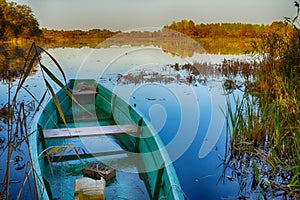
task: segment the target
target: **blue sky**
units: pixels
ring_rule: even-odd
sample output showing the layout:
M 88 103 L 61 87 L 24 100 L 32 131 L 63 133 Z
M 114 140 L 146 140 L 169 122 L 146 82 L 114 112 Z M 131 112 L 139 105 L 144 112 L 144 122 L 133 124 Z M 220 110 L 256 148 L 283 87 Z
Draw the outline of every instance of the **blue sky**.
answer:
M 95 28 L 115 30 L 128 30 L 136 28 L 151 27 L 161 27 L 174 21 L 179 21 L 183 19 L 190 19 L 197 23 L 237 22 L 248 23 L 268 24 L 274 21 L 282 20 L 284 16 L 294 16 L 296 12 L 293 6 L 294 0 L 12 0 L 18 3 L 29 5 L 32 9 L 34 14 L 38 20 L 41 27 L 52 29 L 63 29 L 67 30 L 78 29 L 85 30 Z

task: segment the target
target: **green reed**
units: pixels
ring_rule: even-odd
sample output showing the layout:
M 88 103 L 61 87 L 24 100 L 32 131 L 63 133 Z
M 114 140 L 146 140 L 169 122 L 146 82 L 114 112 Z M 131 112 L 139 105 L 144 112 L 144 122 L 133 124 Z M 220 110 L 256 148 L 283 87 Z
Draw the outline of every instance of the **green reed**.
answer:
M 237 161 L 240 167 L 246 164 L 250 169 L 249 177 L 253 177 L 251 189 L 260 191 L 264 198 L 299 198 L 300 184 L 300 92 L 300 54 L 299 50 L 300 42 L 300 32 L 296 28 L 289 38 L 285 35 L 281 36 L 276 33 L 264 36 L 261 43 L 255 44 L 256 49 L 260 49 L 259 53 L 262 55 L 259 69 L 254 76 L 254 81 L 251 85 L 251 90 L 248 90 L 246 85 L 246 92 L 241 99 L 234 97 L 228 96 L 226 117 L 227 121 L 227 137 L 230 138 L 230 149 L 228 155 L 226 167 L 235 165 Z
M 277 194 L 295 197 L 299 194 L 300 148 L 300 141 L 299 137 L 300 129 L 300 118 L 299 111 L 296 115 L 287 109 L 287 105 L 278 100 L 271 103 L 267 103 L 258 98 L 247 95 L 240 100 L 235 98 L 228 100 L 226 116 L 228 129 L 227 130 L 227 136 L 230 140 L 230 147 L 228 159 L 229 164 L 233 164 L 234 162 L 238 162 L 240 167 L 247 165 L 250 171 L 249 176 L 255 173 L 255 181 L 258 183 L 254 189 L 263 189 L 263 194 L 273 197 Z
M 7 161 L 4 179 L 1 184 L 0 193 L 1 199 L 8 199 L 12 198 L 10 191 L 11 184 L 15 184 L 11 177 L 13 153 L 18 152 L 24 155 L 27 154 L 29 159 L 24 165 L 25 171 L 23 180 L 18 181 L 21 185 L 17 199 L 21 199 L 25 184 L 29 184 L 33 199 L 38 199 L 37 185 L 39 178 L 36 174 L 34 167 L 34 163 L 38 161 L 32 159 L 30 152 L 31 150 L 29 142 L 29 137 L 37 131 L 35 129 L 30 132 L 29 125 L 39 109 L 43 108 L 42 104 L 46 97 L 47 93 L 51 95 L 54 101 L 60 115 L 64 120 L 64 116 L 61 110 L 61 108 L 53 88 L 53 84 L 55 84 L 66 91 L 67 95 L 69 95 L 71 99 L 74 99 L 70 92 L 66 90 L 64 86 L 66 83 L 66 78 L 63 70 L 55 58 L 42 48 L 32 43 L 25 60 L 21 75 L 16 85 L 13 82 L 12 78 L 10 76 L 8 68 L 7 71 L 8 102 L 0 108 L 0 119 L 2 123 L 0 127 L 2 133 L 6 132 L 7 136 L 6 146 L 3 148 L 7 153 Z M 24 86 L 27 79 L 34 70 L 35 72 L 35 67 L 40 67 L 42 72 L 42 78 L 46 88 L 42 96 L 38 99 Z M 41 52 L 48 56 L 58 69 L 65 83 L 63 83 L 45 66 L 41 63 L 40 58 Z M 18 100 L 18 97 L 22 91 L 27 92 L 32 98 L 33 105 L 34 109 L 31 108 L 22 101 Z M 44 155 L 48 156 L 51 154 L 57 153 L 54 148 Z M 73 149 L 77 155 L 76 149 L 69 144 L 68 148 Z M 15 91 L 11 96 L 12 87 L 16 87 Z M 59 150 L 63 149 L 60 153 L 63 155 L 65 151 L 62 146 Z M 32 177 L 33 183 L 29 183 L 29 177 Z

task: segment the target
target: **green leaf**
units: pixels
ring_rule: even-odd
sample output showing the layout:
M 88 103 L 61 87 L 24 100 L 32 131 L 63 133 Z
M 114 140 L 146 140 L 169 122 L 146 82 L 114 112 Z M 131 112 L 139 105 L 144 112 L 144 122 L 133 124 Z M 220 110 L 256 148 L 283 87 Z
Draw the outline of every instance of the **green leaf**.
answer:
M 36 132 L 36 130 L 35 130 L 30 133 L 25 136 L 27 137 L 25 137 L 21 140 L 15 145 L 15 148 L 17 148 L 23 144 L 23 142 L 27 140 L 30 136 Z
M 84 108 L 84 107 L 79 104 L 79 103 L 74 97 L 69 90 L 67 90 L 63 83 L 59 80 L 57 78 L 49 69 L 42 64 L 41 63 L 41 67 L 50 78 L 65 92 L 72 100 L 74 102 L 78 105 L 84 110 L 89 113 L 90 113 L 89 111 Z
M 37 100 L 35 96 L 25 87 L 23 87 L 24 90 L 37 102 L 39 102 L 39 100 Z
M 259 182 L 259 172 L 258 167 L 255 161 L 253 161 L 253 164 L 255 176 L 256 181 Z
M 40 101 L 37 100 L 33 95 L 34 94 L 30 94 L 32 93 L 28 91 L 30 95 L 34 98 L 37 103 L 38 101 L 38 106 L 37 106 L 33 115 L 29 123 L 29 125 L 32 121 L 33 119 L 34 121 L 34 117 L 37 112 L 41 106 L 41 105 L 45 98 L 47 93 L 47 90 L 46 90 L 43 95 Z M 26 91 L 28 90 L 26 89 L 25 89 Z
M 8 117 L 4 115 L 1 115 L 0 113 L 0 118 L 8 120 Z
M 13 101 L 15 101 L 18 93 L 19 91 L 22 87 L 25 81 L 29 75 L 32 70 L 34 66 L 34 62 L 37 56 L 37 52 L 33 55 L 35 56 L 31 59 L 30 63 L 26 69 L 24 73 L 24 74 L 20 80 L 20 81 L 16 90 L 15 95 Z
M 45 78 L 44 80 L 45 82 L 47 87 L 49 90 L 52 96 L 54 102 L 61 118 L 62 118 L 64 124 L 67 126 L 67 124 L 62 110 L 60 104 L 56 95 L 54 91 L 53 90 L 53 89 L 49 83 Z
M 55 146 L 51 148 L 52 149 L 48 151 L 47 154 L 48 155 L 53 155 L 57 154 L 62 151 L 65 147 L 61 146 L 63 147 L 57 146 Z
M 67 147 L 64 147 L 60 154 L 59 159 L 58 157 L 58 161 L 61 160 L 65 153 L 67 149 Z
M 55 64 L 60 71 L 64 79 L 66 85 L 66 77 L 64 72 L 62 68 L 56 59 L 49 53 L 41 47 L 39 46 L 36 47 L 38 48 L 42 51 L 48 55 Z
M 42 64 L 41 63 L 41 67 L 45 72 L 59 87 L 64 90 L 64 91 L 73 101 L 77 102 L 75 98 L 73 96 L 70 91 L 66 89 L 64 84 L 60 81 L 57 78 L 49 69 Z
M 62 88 L 64 88 L 64 84 L 60 81 L 58 79 L 49 69 L 42 64 L 41 63 L 41 67 L 52 80 L 58 85 Z
M 288 185 L 292 187 L 294 187 L 298 185 L 299 187 L 299 179 L 300 173 L 296 173 L 292 178 L 292 179 Z

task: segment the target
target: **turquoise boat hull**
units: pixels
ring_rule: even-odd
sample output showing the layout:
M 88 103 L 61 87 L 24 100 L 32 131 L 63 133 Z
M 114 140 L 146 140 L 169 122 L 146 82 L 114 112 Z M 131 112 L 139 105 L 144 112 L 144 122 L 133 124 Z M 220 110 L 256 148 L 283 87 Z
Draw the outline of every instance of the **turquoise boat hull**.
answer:
M 74 183 L 76 179 L 82 177 L 81 169 L 88 164 L 100 162 L 115 169 L 117 174 L 115 179 L 107 182 L 106 187 L 106 199 L 184 199 L 184 195 L 171 161 L 160 138 L 151 125 L 143 118 L 141 114 L 119 97 L 103 86 L 90 79 L 80 80 L 72 79 L 65 87 L 73 93 L 74 99 L 73 100 L 68 96 L 64 90 L 60 90 L 56 95 L 64 117 L 61 116 L 53 99 L 49 101 L 42 111 L 34 128 L 38 130 L 30 137 L 31 155 L 34 162 L 35 176 L 35 181 L 37 185 L 39 199 L 74 199 Z M 88 127 L 99 126 L 122 126 L 123 125 L 132 124 L 137 127 L 137 133 L 130 133 L 90 137 L 68 137 L 46 138 L 44 132 L 50 132 L 56 129 L 69 129 L 79 127 L 83 130 Z

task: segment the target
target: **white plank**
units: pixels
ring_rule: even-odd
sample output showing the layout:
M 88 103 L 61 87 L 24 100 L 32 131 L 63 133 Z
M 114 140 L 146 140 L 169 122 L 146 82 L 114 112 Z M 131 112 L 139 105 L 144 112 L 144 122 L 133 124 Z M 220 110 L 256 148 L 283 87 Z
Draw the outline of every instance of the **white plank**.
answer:
M 76 137 L 80 137 L 101 136 L 108 135 L 129 134 L 136 134 L 138 130 L 137 126 L 133 124 L 129 124 L 125 125 L 120 125 L 100 126 L 85 127 L 71 128 L 50 129 L 47 129 L 43 130 L 45 140 L 46 139 L 69 138 Z

